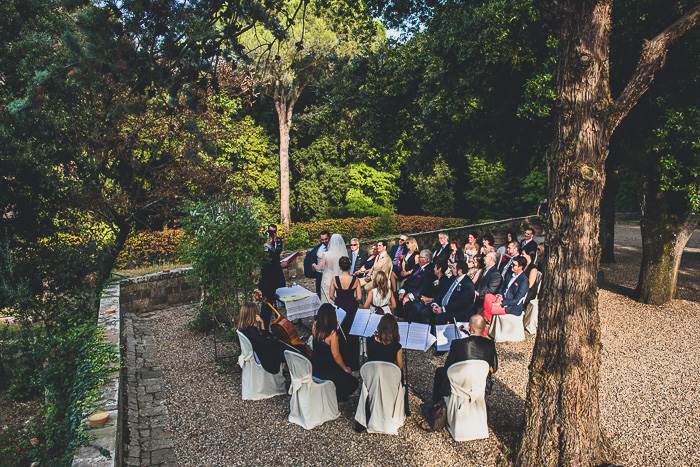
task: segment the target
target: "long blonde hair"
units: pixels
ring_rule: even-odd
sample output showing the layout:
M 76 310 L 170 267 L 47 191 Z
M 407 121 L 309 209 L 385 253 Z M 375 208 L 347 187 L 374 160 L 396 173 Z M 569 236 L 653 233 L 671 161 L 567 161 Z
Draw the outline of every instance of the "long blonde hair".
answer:
M 411 247 L 410 250 L 416 253 L 418 253 L 418 245 L 416 239 L 413 237 L 409 237 L 406 242 L 409 247 Z
M 252 302 L 245 302 L 241 307 L 239 313 L 237 327 L 239 330 L 247 328 L 251 326 L 256 326 L 256 317 L 258 312 L 258 308 L 256 304 Z
M 383 271 L 378 271 L 375 276 L 374 283 L 375 281 L 375 288 L 380 292 L 382 297 L 387 297 L 389 292 L 388 279 L 386 273 Z

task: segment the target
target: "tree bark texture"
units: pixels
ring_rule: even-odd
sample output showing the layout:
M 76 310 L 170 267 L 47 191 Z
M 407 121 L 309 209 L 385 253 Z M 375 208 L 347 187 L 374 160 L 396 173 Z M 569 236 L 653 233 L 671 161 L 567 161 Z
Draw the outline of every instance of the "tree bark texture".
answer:
M 658 305 L 666 303 L 676 297 L 678 272 L 684 248 L 698 225 L 699 215 L 692 214 L 685 193 L 665 192 L 660 189 L 658 175 L 654 174 L 649 176 L 645 182 L 642 206 L 642 216 L 640 224 L 642 237 L 642 260 L 638 284 L 639 300 L 644 303 Z
M 525 414 L 525 429 L 517 459 L 518 465 L 541 466 L 598 464 L 610 459 L 610 450 L 601 429 L 598 394 L 601 352 L 596 275 L 600 256 L 598 240 L 601 198 L 605 181 L 605 161 L 609 141 L 606 134 L 604 116 L 611 103 L 609 84 L 609 37 L 611 25 L 611 1 L 567 2 L 573 13 L 566 14 L 560 35 L 557 85 L 559 100 L 556 118 L 556 134 L 548 155 L 549 187 L 548 256 L 543 288 L 545 292 L 540 302 L 540 321 L 531 363 Z
M 615 263 L 614 247 L 615 235 L 615 222 L 616 200 L 618 189 L 618 184 L 617 169 L 612 167 L 608 164 L 606 171 L 606 180 L 601 203 L 600 235 L 601 253 L 601 262 L 606 263 Z
M 610 138 L 615 129 L 648 88 L 655 74 L 663 65 L 668 46 L 700 20 L 700 4 L 650 41 L 646 41 L 636 70 L 618 98 L 613 101 L 609 90 L 609 46 L 612 0 L 554 1 L 549 5 L 558 25 L 559 51 L 556 88 L 558 101 L 555 111 L 555 135 L 548 154 L 549 194 L 548 244 L 549 252 L 540 303 L 540 318 L 530 369 L 525 410 L 525 430 L 515 459 L 517 464 L 530 466 L 593 465 L 614 461 L 614 454 L 601 430 L 599 402 L 599 373 L 601 362 L 601 330 L 596 279 L 600 256 L 599 238 L 600 202 L 605 182 L 605 166 Z

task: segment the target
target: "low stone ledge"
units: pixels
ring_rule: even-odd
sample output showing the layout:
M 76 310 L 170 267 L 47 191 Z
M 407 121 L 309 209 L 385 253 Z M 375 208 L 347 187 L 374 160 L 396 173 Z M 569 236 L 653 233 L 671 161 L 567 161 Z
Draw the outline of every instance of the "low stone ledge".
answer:
M 92 466 L 103 467 L 109 467 L 122 464 L 119 457 L 120 449 L 122 419 L 119 408 L 120 396 L 120 373 L 118 364 L 108 381 L 102 389 L 102 397 L 99 403 L 99 410 L 109 413 L 109 418 L 104 426 L 92 429 L 90 432 L 94 439 L 90 445 L 80 448 L 74 457 L 72 465 L 82 467 Z M 104 289 L 101 297 L 98 315 L 98 324 L 104 329 L 106 341 L 117 346 L 120 342 L 121 318 L 119 302 L 120 294 L 119 285 L 114 285 Z

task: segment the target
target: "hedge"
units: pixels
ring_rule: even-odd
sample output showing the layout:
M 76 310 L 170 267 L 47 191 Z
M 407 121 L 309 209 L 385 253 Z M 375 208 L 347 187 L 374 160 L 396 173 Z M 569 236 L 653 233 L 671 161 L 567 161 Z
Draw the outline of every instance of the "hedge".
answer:
M 138 267 L 156 264 L 177 262 L 179 255 L 179 246 L 182 240 L 184 233 L 183 229 L 171 229 L 167 228 L 161 231 L 141 231 L 131 235 L 127 240 L 122 250 L 119 254 L 116 261 L 116 267 L 121 269 Z
M 285 239 L 284 250 L 290 250 L 306 248 L 315 244 L 321 231 L 326 230 L 332 233 L 340 233 L 347 242 L 354 236 L 362 240 L 401 233 L 415 233 L 462 226 L 468 224 L 467 219 L 445 217 L 393 215 L 382 217 L 338 218 L 306 223 L 295 223 L 289 229 L 279 226 L 279 234 Z M 157 264 L 179 262 L 179 245 L 183 237 L 183 229 L 166 229 L 161 231 L 142 231 L 130 236 L 117 259 L 117 268 L 131 268 Z

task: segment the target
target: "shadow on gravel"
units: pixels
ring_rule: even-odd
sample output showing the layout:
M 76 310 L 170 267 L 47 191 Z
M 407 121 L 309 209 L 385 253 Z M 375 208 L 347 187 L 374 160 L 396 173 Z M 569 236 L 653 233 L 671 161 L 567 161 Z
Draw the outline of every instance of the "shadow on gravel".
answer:
M 514 392 L 497 378 L 495 378 L 491 395 L 487 398 L 488 418 L 488 423 L 491 430 L 498 440 L 503 454 L 505 458 L 511 461 L 515 453 L 522 434 L 524 419 L 525 400 Z

